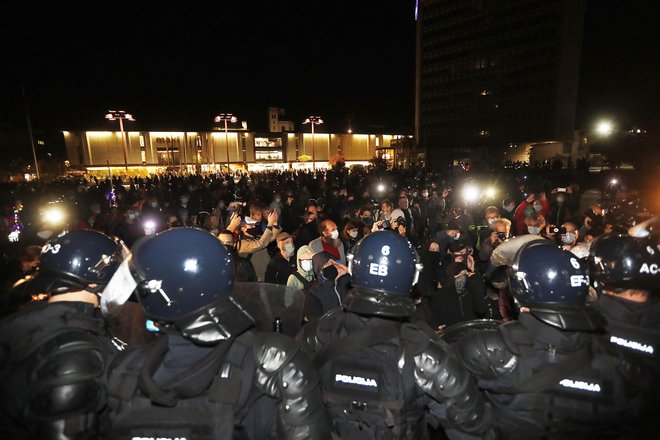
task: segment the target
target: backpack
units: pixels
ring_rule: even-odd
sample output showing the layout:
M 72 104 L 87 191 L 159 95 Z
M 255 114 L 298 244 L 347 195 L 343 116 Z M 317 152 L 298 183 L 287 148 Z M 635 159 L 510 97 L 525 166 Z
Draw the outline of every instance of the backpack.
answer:
M 329 313 L 319 324 L 319 337 L 323 340 L 331 340 L 315 355 L 314 363 L 319 368 L 324 400 L 329 417 L 333 422 L 333 430 L 342 440 L 362 439 L 401 439 L 424 438 L 426 431 L 426 403 L 429 399 L 415 383 L 413 356 L 421 352 L 428 343 L 429 338 L 415 326 L 394 321 L 376 320 L 362 321 L 356 315 L 339 310 Z M 406 359 L 400 370 L 401 359 Z
M 246 332 L 234 340 L 220 344 L 191 370 L 185 372 L 189 379 L 186 391 L 177 389 L 177 383 L 182 383 L 181 374 L 170 380 L 166 385 L 174 383 L 166 392 L 158 388 L 151 377 L 160 364 L 167 350 L 167 337 L 160 338 L 154 343 L 121 354 L 110 367 L 108 377 L 108 391 L 111 425 L 108 438 L 114 439 L 169 438 L 188 439 L 249 438 L 238 425 L 245 416 L 251 405 L 260 395 L 254 392 L 251 372 L 254 368 L 251 352 L 252 332 Z M 203 388 L 201 392 L 193 392 L 194 388 Z M 247 372 L 250 378 L 244 377 Z

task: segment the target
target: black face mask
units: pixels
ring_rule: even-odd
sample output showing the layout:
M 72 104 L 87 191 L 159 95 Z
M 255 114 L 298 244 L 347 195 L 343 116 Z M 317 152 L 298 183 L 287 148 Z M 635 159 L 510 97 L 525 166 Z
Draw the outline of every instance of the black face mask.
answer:
M 324 268 L 323 271 L 323 276 L 329 280 L 334 281 L 336 278 L 338 274 L 338 270 L 337 269 L 334 265 L 330 265 L 330 266 Z
M 363 217 L 362 219 L 366 226 L 372 226 L 374 221 L 372 217 Z

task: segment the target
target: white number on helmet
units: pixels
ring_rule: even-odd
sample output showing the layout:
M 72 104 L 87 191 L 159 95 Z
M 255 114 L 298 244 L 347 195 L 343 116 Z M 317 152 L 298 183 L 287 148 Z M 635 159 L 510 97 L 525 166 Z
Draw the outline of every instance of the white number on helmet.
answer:
M 574 258 L 570 258 L 571 265 L 576 269 L 580 269 L 580 265 L 578 261 Z
M 386 256 L 390 254 L 390 246 L 386 245 L 382 247 L 381 251 L 382 255 L 384 255 Z

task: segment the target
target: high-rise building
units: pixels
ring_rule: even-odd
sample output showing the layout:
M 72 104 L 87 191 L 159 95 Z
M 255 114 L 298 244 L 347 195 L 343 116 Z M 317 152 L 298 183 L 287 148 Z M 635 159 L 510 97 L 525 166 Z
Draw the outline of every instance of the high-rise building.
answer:
M 492 162 L 528 157 L 530 150 L 550 147 L 560 155 L 570 155 L 573 141 L 585 0 L 419 0 L 416 7 L 417 37 L 415 136 L 419 145 L 426 150 L 429 164 L 440 158 L 459 158 L 486 159 Z

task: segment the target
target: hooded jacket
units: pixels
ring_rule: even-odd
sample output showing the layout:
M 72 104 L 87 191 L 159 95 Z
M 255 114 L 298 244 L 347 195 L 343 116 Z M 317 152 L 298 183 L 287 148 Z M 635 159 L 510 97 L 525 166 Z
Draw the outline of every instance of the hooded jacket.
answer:
M 296 261 L 297 273 L 310 282 L 314 280 L 314 271 L 306 271 L 301 267 L 300 262 L 301 261 L 300 257 L 305 254 L 311 252 L 310 246 L 301 246 L 298 250 L 296 254 Z M 305 285 L 293 274 L 288 277 L 287 284 L 286 282 L 287 287 L 292 287 L 300 290 L 304 290 Z

